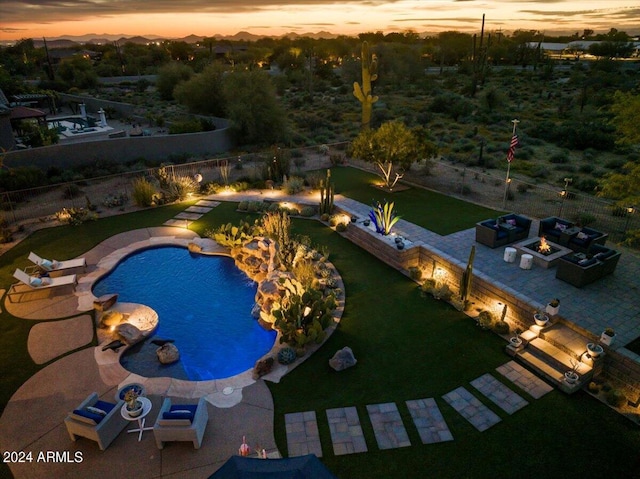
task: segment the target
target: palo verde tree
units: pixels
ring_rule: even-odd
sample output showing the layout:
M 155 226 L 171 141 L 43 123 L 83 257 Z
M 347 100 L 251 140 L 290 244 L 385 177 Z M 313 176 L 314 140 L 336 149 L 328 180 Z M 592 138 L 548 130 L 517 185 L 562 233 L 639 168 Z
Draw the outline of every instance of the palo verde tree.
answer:
M 640 94 L 636 94 L 629 92 L 616 91 L 613 98 L 613 102 L 611 106 L 611 110 L 614 116 L 611 122 L 616 129 L 619 135 L 617 141 L 621 145 L 635 145 L 640 144 L 640 130 L 637 126 L 638 114 L 640 110 Z
M 385 188 L 392 191 L 397 182 L 403 177 L 405 171 L 409 169 L 413 162 L 429 159 L 435 155 L 437 148 L 435 144 L 429 140 L 427 131 L 422 128 L 412 129 L 407 128 L 402 122 L 392 121 L 383 124 L 376 130 L 364 129 L 354 140 L 350 146 L 349 155 L 375 164 L 378 170 L 378 175 L 382 178 Z

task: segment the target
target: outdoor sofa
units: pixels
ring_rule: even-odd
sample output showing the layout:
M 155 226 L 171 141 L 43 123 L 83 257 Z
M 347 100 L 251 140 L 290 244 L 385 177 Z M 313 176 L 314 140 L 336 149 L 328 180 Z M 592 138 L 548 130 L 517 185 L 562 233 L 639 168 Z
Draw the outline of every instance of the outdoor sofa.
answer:
M 494 248 L 508 244 L 528 238 L 532 220 L 524 216 L 513 213 L 501 216 L 496 219 L 491 219 L 485 220 L 476 224 L 476 241 L 489 247 Z
M 607 234 L 591 228 L 585 227 L 577 227 L 573 222 L 557 217 L 548 217 L 540 221 L 538 236 L 543 237 L 552 242 L 569 248 L 576 252 L 588 253 L 593 245 L 597 244 L 604 245 L 609 234 Z M 572 232 L 567 235 L 567 231 Z
M 570 254 L 563 257 L 559 258 L 556 273 L 556 278 L 580 288 L 614 272 L 621 255 L 618 251 L 603 246 L 595 243 L 591 248 L 589 254 Z

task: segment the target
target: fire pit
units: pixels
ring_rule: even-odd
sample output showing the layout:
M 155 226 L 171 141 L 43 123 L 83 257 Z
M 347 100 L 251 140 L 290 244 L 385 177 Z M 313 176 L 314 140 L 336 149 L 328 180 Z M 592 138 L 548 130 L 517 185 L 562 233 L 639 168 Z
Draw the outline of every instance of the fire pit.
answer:
M 559 259 L 559 258 L 568 254 L 572 253 L 572 250 L 552 242 L 548 241 L 545 237 L 539 238 L 531 238 L 513 245 L 521 254 L 531 254 L 533 257 L 534 264 L 546 269 L 553 267 Z

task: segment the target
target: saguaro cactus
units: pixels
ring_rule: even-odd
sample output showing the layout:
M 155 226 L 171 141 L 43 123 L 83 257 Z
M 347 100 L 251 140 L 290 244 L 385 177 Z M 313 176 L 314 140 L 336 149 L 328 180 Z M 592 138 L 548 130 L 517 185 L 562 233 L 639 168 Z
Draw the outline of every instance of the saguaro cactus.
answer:
M 473 264 L 475 256 L 475 245 L 471 246 L 471 250 L 467 266 L 462 276 L 460 286 L 460 299 L 466 302 L 468 300 L 471 290 L 471 282 L 473 274 L 472 272 L 473 268 Z
M 375 54 L 370 55 L 368 43 L 366 41 L 362 43 L 361 52 L 362 86 L 357 82 L 354 82 L 354 96 L 362 103 L 362 116 L 361 125 L 364 130 L 370 127 L 372 112 L 372 106 L 379 98 L 372 95 L 372 90 L 371 83 L 377 79 L 377 58 Z
M 331 214 L 334 204 L 334 186 L 330 180 L 331 176 L 330 169 L 327 169 L 327 174 L 326 179 L 321 181 L 320 188 L 320 192 L 321 198 L 319 208 L 319 214 Z

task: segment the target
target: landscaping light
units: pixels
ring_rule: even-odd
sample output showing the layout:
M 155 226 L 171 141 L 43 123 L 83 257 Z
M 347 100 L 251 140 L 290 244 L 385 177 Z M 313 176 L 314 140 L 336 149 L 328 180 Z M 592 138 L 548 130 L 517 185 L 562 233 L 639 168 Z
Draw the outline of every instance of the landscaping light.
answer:
M 311 313 L 312 309 L 308 306 L 307 306 L 304 308 L 303 315 L 305 318 Z
M 201 183 L 203 179 L 202 175 L 198 173 L 194 175 L 194 179 L 197 183 Z
M 446 278 L 447 274 L 447 273 L 443 268 L 439 267 L 437 267 L 434 272 L 434 277 L 438 282 L 442 281 Z

